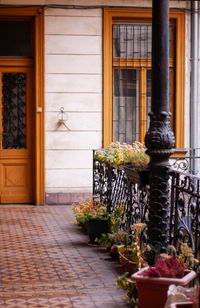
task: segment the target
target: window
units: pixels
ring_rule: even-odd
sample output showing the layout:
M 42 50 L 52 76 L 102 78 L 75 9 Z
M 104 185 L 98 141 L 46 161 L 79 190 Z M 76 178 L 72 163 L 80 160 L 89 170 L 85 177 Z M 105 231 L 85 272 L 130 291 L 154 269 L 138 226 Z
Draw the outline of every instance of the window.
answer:
M 104 120 L 103 143 L 104 147 L 113 141 L 117 141 L 131 143 L 136 140 L 143 141 L 149 125 L 149 119 L 148 114 L 151 109 L 151 53 L 152 37 L 151 10 L 134 10 L 104 9 L 104 112 L 103 116 Z M 172 11 L 170 14 L 170 40 L 169 44 L 170 52 L 169 67 L 170 75 L 169 94 L 172 114 L 171 121 L 171 127 L 175 134 L 176 140 L 176 147 L 180 148 L 184 147 L 184 57 L 184 13 L 179 11 Z
M 0 56 L 9 57 L 15 56 L 18 57 L 31 57 L 31 21 L 0 20 L 0 29 L 3 29 L 0 33 Z

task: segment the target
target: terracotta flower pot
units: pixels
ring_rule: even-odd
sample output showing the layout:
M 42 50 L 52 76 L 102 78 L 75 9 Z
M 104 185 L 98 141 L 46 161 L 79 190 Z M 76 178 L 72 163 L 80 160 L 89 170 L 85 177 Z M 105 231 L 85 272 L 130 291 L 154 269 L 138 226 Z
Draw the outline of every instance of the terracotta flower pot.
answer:
M 167 293 L 169 285 L 173 284 L 183 286 L 188 286 L 189 282 L 193 280 L 196 276 L 196 273 L 193 271 L 186 270 L 183 278 L 175 278 L 159 277 L 161 278 L 153 277 L 149 277 L 143 276 L 141 275 L 143 271 L 148 268 L 144 268 L 131 276 L 131 280 L 136 281 L 137 289 L 138 289 L 139 307 L 142 308 L 164 308 L 166 300 L 167 300 Z
M 110 252 L 109 250 L 111 258 L 115 260 L 119 259 L 119 254 L 117 245 L 112 245 L 110 248 Z
M 128 272 L 130 274 L 132 274 L 136 272 L 137 270 L 137 263 L 130 260 L 125 256 L 123 252 L 119 252 L 120 262 L 123 267 L 127 273 Z

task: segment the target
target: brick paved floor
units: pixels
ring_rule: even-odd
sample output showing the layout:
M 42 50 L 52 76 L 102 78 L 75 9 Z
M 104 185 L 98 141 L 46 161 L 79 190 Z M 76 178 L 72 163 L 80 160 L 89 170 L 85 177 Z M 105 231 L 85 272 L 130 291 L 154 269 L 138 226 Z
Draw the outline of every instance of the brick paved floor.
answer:
M 0 308 L 18 308 L 25 307 L 31 308 L 38 307 L 45 308 L 62 307 L 113 308 L 120 307 L 124 308 L 130 306 L 123 301 L 124 291 L 117 289 L 115 285 L 116 277 L 123 272 L 117 261 L 112 261 L 103 248 L 97 247 L 91 247 L 87 245 L 88 239 L 87 235 L 84 235 L 79 227 L 73 224 L 74 217 L 70 206 L 13 206 L 0 206 Z

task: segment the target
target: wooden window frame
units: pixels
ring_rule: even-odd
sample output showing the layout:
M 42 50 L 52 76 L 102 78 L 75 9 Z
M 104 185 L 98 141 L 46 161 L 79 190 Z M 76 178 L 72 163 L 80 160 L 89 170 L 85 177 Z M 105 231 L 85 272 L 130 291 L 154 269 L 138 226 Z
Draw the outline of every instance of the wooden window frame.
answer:
M 34 96 L 34 104 L 33 108 L 35 112 L 34 120 L 33 135 L 35 140 L 34 147 L 34 164 L 35 168 L 34 185 L 34 203 L 37 205 L 41 205 L 45 204 L 45 172 L 44 165 L 45 167 L 44 154 L 44 13 L 43 8 L 39 7 L 5 7 L 0 7 L 0 18 L 8 19 L 19 19 L 34 18 L 34 25 L 35 29 L 34 34 L 35 45 L 34 52 L 34 56 L 33 60 L 27 60 L 31 63 L 34 60 L 34 85 L 35 89 Z M 14 66 L 19 65 L 20 59 L 16 62 L 15 59 L 10 58 L 10 64 Z M 0 59 L 1 65 L 3 65 L 3 60 Z M 9 59 L 7 58 L 7 64 Z
M 141 23 L 152 19 L 152 9 L 120 9 L 104 8 L 103 43 L 103 113 L 103 146 L 104 148 L 110 144 L 113 140 L 113 113 L 112 90 L 113 85 L 112 78 L 112 61 L 113 57 L 112 36 L 112 27 L 113 23 L 118 22 L 140 20 Z M 176 42 L 176 53 L 175 57 L 176 73 L 176 80 L 175 95 L 176 103 L 175 107 L 178 112 L 175 113 L 175 124 L 176 140 L 175 147 L 178 149 L 183 149 L 185 136 L 184 129 L 185 101 L 185 12 L 180 10 L 170 10 L 170 17 L 176 24 L 176 34 L 175 38 Z

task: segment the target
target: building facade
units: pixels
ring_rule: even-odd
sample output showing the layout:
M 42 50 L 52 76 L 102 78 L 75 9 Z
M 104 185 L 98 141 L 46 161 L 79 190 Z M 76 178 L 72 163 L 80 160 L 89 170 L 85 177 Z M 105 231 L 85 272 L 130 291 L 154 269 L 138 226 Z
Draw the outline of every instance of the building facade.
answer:
M 143 142 L 148 125 L 148 114 L 151 104 L 151 11 L 152 1 L 124 0 L 89 0 L 85 1 L 79 0 L 42 1 L 2 0 L 0 4 L 0 24 L 2 28 L 0 57 L 1 81 L 1 134 L 0 165 L 1 183 L 0 187 L 1 203 L 66 204 L 92 195 L 92 173 L 93 149 L 105 147 L 114 141 L 131 143 L 136 140 Z M 196 31 L 199 29 L 198 13 L 193 7 L 195 1 L 170 1 L 170 57 L 169 62 L 170 78 L 169 82 L 170 102 L 172 115 L 171 126 L 176 138 L 176 147 L 178 155 L 184 155 L 185 151 L 179 149 L 191 147 L 192 103 L 199 104 L 192 99 L 191 54 L 194 48 L 193 27 L 193 15 L 197 14 Z M 198 127 L 194 126 L 194 131 L 198 131 Z M 197 52 L 197 69 L 199 64 Z

